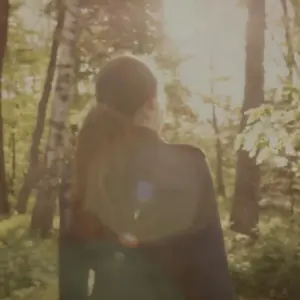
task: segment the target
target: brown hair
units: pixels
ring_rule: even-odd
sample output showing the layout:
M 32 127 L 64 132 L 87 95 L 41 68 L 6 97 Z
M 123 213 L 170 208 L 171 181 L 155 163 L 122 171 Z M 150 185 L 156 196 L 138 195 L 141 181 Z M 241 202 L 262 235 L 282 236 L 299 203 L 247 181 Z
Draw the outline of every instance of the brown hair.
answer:
M 87 209 L 86 197 L 88 181 L 91 180 L 90 171 L 95 165 L 97 179 L 98 193 L 97 198 L 103 201 L 109 197 L 109 192 L 107 187 L 108 179 L 115 179 L 122 175 L 126 158 L 132 146 L 135 133 L 136 125 L 134 125 L 133 119 L 137 111 L 147 102 L 151 100 L 156 96 L 157 90 L 157 81 L 154 75 L 148 66 L 137 58 L 130 56 L 123 56 L 114 59 L 107 63 L 101 70 L 97 77 L 96 86 L 96 92 L 97 104 L 88 114 L 78 135 L 72 186 L 72 216 L 71 226 L 77 235 L 86 237 L 96 231 L 99 220 L 92 214 L 91 209 Z

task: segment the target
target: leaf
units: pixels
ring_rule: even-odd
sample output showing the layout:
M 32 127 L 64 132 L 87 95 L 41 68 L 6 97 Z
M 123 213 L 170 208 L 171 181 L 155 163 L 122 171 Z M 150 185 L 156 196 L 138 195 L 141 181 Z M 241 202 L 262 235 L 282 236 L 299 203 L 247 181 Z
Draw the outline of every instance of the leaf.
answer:
M 273 161 L 276 167 L 281 168 L 286 167 L 288 164 L 288 159 L 285 157 L 275 156 L 277 157 L 274 157 Z
M 272 151 L 267 147 L 266 147 L 259 151 L 259 152 L 256 159 L 258 164 L 261 164 L 272 157 Z

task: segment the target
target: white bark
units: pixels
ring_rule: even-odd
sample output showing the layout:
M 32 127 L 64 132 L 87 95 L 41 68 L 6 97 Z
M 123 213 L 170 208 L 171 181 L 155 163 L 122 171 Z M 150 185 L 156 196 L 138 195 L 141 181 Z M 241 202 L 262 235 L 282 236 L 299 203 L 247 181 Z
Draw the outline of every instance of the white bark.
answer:
M 53 98 L 49 133 L 45 159 L 47 169 L 48 168 L 52 167 L 54 163 L 59 161 L 64 152 L 65 128 L 67 122 L 69 107 L 73 97 L 73 88 L 75 72 L 76 46 L 78 26 L 79 4 L 79 0 L 65 0 L 64 3 L 66 8 L 64 25 L 62 31 L 60 44 L 59 55 L 57 62 L 57 74 L 55 88 Z
M 45 157 L 45 164 L 47 169 L 47 173 L 42 184 L 38 189 L 35 206 L 33 210 L 31 225 L 31 230 L 40 232 L 42 236 L 47 236 L 52 227 L 58 189 L 58 184 L 62 163 L 61 159 L 64 153 L 66 129 L 65 129 L 68 117 L 70 103 L 73 97 L 73 88 L 75 73 L 75 66 L 77 38 L 79 7 L 79 0 L 64 0 L 63 3 L 65 6 L 65 17 L 60 40 L 59 55 L 57 61 L 57 74 L 53 98 L 49 132 Z

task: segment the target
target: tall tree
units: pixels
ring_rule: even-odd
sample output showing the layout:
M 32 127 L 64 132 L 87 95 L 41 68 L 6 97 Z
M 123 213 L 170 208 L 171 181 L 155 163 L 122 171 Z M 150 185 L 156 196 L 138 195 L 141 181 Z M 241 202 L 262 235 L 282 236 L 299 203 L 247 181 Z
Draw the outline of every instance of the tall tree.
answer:
M 292 107 L 294 103 L 294 95 L 293 91 L 294 81 L 294 75 L 296 74 L 299 80 L 300 73 L 295 57 L 294 45 L 293 34 L 298 25 L 296 22 L 293 27 L 292 20 L 290 16 L 288 8 L 288 0 L 280 0 L 283 12 L 283 24 L 285 35 L 286 53 L 284 53 L 284 59 L 288 72 L 286 80 L 286 85 L 289 90 L 287 97 L 283 97 L 283 98 L 280 104 L 284 110 L 287 106 Z M 293 170 L 293 166 L 298 160 L 297 156 L 293 155 L 287 155 L 288 163 L 285 169 L 281 170 L 281 174 L 288 179 L 287 193 L 290 198 L 290 208 L 293 214 L 295 206 L 298 190 L 294 188 L 296 180 L 295 172 Z M 295 13 L 295 18 L 299 17 L 296 12 L 299 10 L 299 7 L 294 7 Z M 290 122 L 290 126 L 296 125 L 297 121 L 295 120 Z M 287 128 L 288 133 L 291 134 L 293 129 Z M 299 105 L 298 100 L 296 105 Z
M 8 199 L 8 192 L 6 179 L 5 168 L 4 148 L 3 129 L 2 106 L 2 78 L 4 59 L 7 42 L 8 32 L 9 7 L 9 0 L 1 0 L 0 3 L 0 214 L 4 215 L 9 213 L 10 209 Z
M 247 4 L 248 12 L 248 20 L 246 28 L 246 50 L 245 78 L 244 101 L 242 111 L 241 131 L 245 127 L 247 120 L 245 112 L 261 105 L 264 100 L 264 57 L 265 35 L 265 13 L 266 5 L 265 0 L 248 0 Z M 259 220 L 259 214 L 260 174 L 259 168 L 256 164 L 255 158 L 250 158 L 247 152 L 241 149 L 238 152 L 236 168 L 236 176 L 235 189 L 231 217 L 232 229 L 238 232 L 251 236 L 255 235 L 255 230 Z
M 221 142 L 219 125 L 218 122 L 216 110 L 215 96 L 215 84 L 219 81 L 226 80 L 226 78 L 214 78 L 214 74 L 213 59 L 211 59 L 210 66 L 211 75 L 210 86 L 210 96 L 209 96 L 212 107 L 212 125 L 214 130 L 216 141 L 215 148 L 216 146 L 216 167 L 215 171 L 216 179 L 216 190 L 218 195 L 224 197 L 226 196 L 225 185 L 224 186 L 223 165 L 223 150 Z
M 44 129 L 45 125 L 45 121 L 48 102 L 51 92 L 52 86 L 55 70 L 59 43 L 61 31 L 63 26 L 64 18 L 64 8 L 59 9 L 56 28 L 54 32 L 49 62 L 42 95 L 38 105 L 37 113 L 37 117 L 35 127 L 32 137 L 32 142 L 29 155 L 29 164 L 27 172 L 24 177 L 24 181 L 18 196 L 17 209 L 18 213 L 25 213 L 26 211 L 28 200 L 29 197 L 33 188 L 41 174 L 41 168 L 39 168 L 39 153 L 40 143 Z
M 78 23 L 79 7 L 79 0 L 65 0 L 64 3 L 65 14 L 64 23 L 62 30 L 60 42 L 60 51 L 57 64 L 57 74 L 56 83 L 52 106 L 51 117 L 49 127 L 49 132 L 45 156 L 46 175 L 42 183 L 39 187 L 37 194 L 35 206 L 33 211 L 31 223 L 31 230 L 35 231 L 44 236 L 48 234 L 52 227 L 53 220 L 56 204 L 57 195 L 59 184 L 59 177 L 60 167 L 64 153 L 65 128 L 66 126 L 69 108 L 72 97 L 75 70 Z
M 220 196 L 225 197 L 226 195 L 223 172 L 223 151 L 220 137 L 220 133 L 216 112 L 216 106 L 213 102 L 212 105 L 212 121 L 215 134 L 216 138 L 216 182 L 217 194 Z

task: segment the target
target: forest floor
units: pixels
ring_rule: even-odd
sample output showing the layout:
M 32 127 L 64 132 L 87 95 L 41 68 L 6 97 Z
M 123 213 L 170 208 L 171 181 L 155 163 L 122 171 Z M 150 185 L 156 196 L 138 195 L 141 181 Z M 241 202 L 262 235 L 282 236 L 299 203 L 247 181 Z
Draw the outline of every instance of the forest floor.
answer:
M 14 216 L 7 220 L 1 221 L 0 232 L 0 299 L 11 300 L 53 300 L 57 299 L 57 249 L 55 237 L 45 240 L 36 239 L 28 236 L 26 232 L 29 222 L 29 216 Z
M 56 236 L 54 233 L 51 238 L 44 240 L 29 237 L 26 232 L 29 222 L 29 216 L 15 216 L 1 221 L 0 232 L 0 300 L 53 300 L 57 299 L 57 251 Z M 257 288 L 261 286 L 261 281 L 265 282 L 269 279 L 269 260 L 266 259 L 262 251 L 266 247 L 268 253 L 270 253 L 270 248 L 274 243 L 274 257 L 278 257 L 278 245 L 286 244 L 288 248 L 282 252 L 287 261 L 281 263 L 282 259 L 280 255 L 279 266 L 286 270 L 289 260 L 294 271 L 296 262 L 291 261 L 289 254 L 293 255 L 294 243 L 290 244 L 276 242 L 280 232 L 276 229 L 275 234 L 270 231 L 271 233 L 262 238 L 254 248 L 249 249 L 246 242 L 240 240 L 238 242 L 231 242 L 235 239 L 232 232 L 225 230 L 225 240 L 229 251 L 228 255 L 235 282 L 240 286 L 239 292 L 249 289 L 248 283 L 252 284 L 253 278 L 263 276 L 255 285 Z M 256 264 L 260 269 L 251 269 L 248 276 L 249 280 L 244 276 L 243 270 L 245 262 L 252 255 Z M 268 298 L 258 298 L 256 297 L 252 299 L 260 300 L 277 299 L 272 297 Z M 300 299 L 298 298 L 290 297 L 281 299 Z M 283 224 L 279 218 L 276 223 Z M 246 298 L 239 297 L 238 300 L 246 300 Z M 282 277 L 274 277 L 277 281 Z M 287 236 L 284 231 L 282 236 Z M 272 265 L 276 261 L 270 261 Z M 284 288 L 287 281 L 284 281 Z M 288 239 L 293 241 L 293 237 Z M 267 253 L 267 258 L 271 255 Z M 279 285 L 279 281 L 274 285 Z M 249 266 L 250 261 L 246 262 Z M 247 300 L 253 300 L 248 297 Z M 283 274 L 289 273 L 285 271 Z

